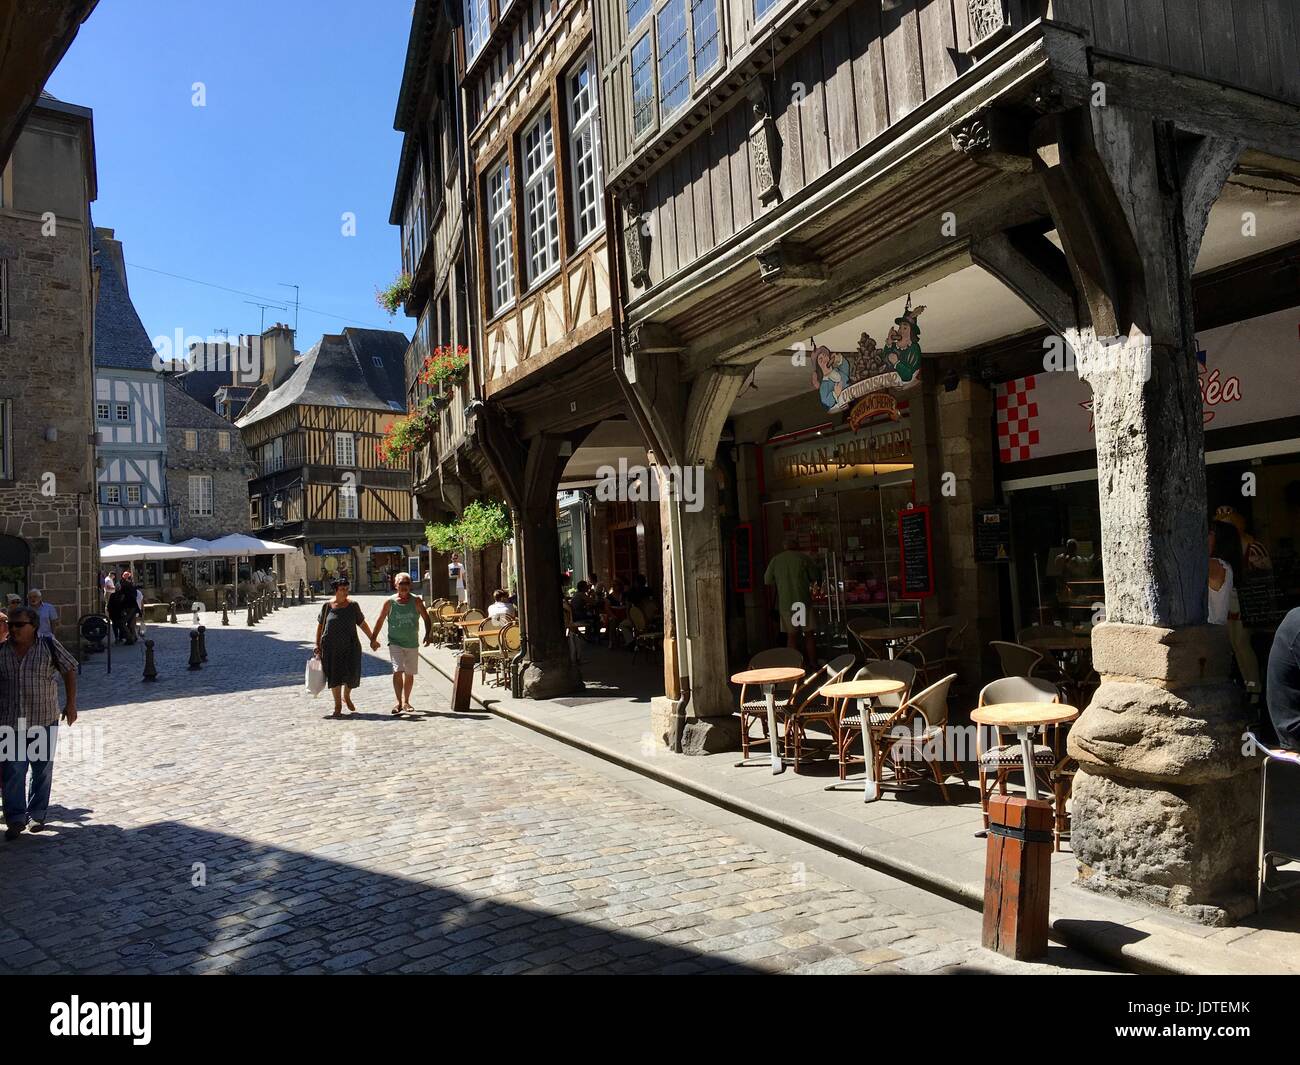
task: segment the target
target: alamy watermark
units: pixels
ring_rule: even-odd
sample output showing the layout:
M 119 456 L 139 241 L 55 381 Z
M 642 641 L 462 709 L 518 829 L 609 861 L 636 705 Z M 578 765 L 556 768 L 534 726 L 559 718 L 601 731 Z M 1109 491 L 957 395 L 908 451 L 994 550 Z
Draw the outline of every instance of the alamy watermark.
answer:
M 660 465 L 650 468 L 637 464 L 629 464 L 626 458 L 620 458 L 617 466 L 603 465 L 596 470 L 595 498 L 601 502 L 638 502 L 668 500 L 682 502 L 687 512 L 697 513 L 703 509 L 705 467 L 701 464 L 687 467 Z

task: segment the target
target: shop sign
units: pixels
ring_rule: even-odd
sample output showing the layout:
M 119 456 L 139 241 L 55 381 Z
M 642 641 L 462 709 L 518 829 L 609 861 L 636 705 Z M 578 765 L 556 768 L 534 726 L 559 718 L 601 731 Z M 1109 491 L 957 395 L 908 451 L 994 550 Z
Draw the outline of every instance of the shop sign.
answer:
M 1198 372 L 1205 429 L 1210 430 L 1300 416 L 1300 313 L 1295 308 L 1208 331 L 1198 336 Z M 1009 463 L 1091 450 L 1095 447 L 1091 388 L 1072 371 L 1056 371 L 1031 375 L 995 386 L 999 461 Z
M 881 403 L 875 396 L 882 393 L 891 393 L 893 416 L 897 418 L 897 403 L 892 394 L 912 388 L 919 384 L 922 357 L 918 317 L 925 310 L 924 306 L 913 308 L 909 298 L 903 312 L 887 335 L 883 349 L 868 333 L 862 333 L 855 352 L 833 352 L 823 345 L 815 348 L 813 383 L 825 408 L 832 414 L 851 409 L 849 422 L 859 428 L 873 413 L 890 412 L 888 402 L 881 407 L 861 406 L 864 400 Z
M 816 437 L 775 450 L 772 457 L 772 480 L 790 485 L 857 476 L 871 477 L 877 474 L 877 465 L 910 466 L 912 459 L 910 427 L 901 424 L 898 428 L 880 429 L 864 436 L 852 432 Z
M 347 555 L 351 553 L 351 549 L 347 547 L 326 547 L 319 544 L 315 544 L 313 553 L 318 556 L 337 555 Z

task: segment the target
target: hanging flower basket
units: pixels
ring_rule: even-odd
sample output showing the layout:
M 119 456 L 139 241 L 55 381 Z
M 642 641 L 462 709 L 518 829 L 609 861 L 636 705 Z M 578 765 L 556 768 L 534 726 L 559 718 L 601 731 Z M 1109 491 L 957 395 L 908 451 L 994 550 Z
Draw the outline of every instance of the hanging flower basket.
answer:
M 386 288 L 376 290 L 376 303 L 392 317 L 405 305 L 411 291 L 412 279 L 409 273 L 403 272 Z
M 424 360 L 419 379 L 435 392 L 442 392 L 458 384 L 467 377 L 469 366 L 469 350 L 463 346 L 441 345 L 434 349 Z

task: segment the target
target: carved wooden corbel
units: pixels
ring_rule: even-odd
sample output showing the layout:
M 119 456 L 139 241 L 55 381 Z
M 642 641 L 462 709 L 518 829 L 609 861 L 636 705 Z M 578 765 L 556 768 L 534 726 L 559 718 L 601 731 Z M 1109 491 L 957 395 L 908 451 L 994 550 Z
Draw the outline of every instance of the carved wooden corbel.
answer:
M 622 191 L 620 198 L 625 215 L 624 232 L 624 242 L 628 263 L 630 281 L 636 287 L 645 288 L 650 285 L 649 265 L 650 245 L 649 225 L 643 215 L 645 198 L 644 185 L 633 185 Z
M 982 108 L 949 130 L 953 148 L 980 165 L 1005 172 L 1030 173 L 1033 169 L 1033 159 L 1030 151 L 1028 131 L 1024 123 L 1011 114 L 996 108 Z
M 630 324 L 627 328 L 626 333 L 627 352 L 634 357 L 640 354 L 669 353 L 680 351 L 683 347 L 682 342 L 674 330 L 665 324 L 651 321 Z
M 824 262 L 806 245 L 785 241 L 778 241 L 760 250 L 757 254 L 760 276 L 766 282 L 783 286 L 798 287 L 816 285 L 826 281 L 828 273 Z
M 1015 27 L 1010 8 L 1010 0 L 967 0 L 967 10 L 970 27 L 970 54 L 978 59 L 987 54 L 1013 34 Z
M 761 74 L 750 82 L 747 91 L 752 113 L 752 122 L 749 133 L 749 142 L 755 185 L 761 203 L 765 206 L 781 201 L 780 181 L 782 160 L 782 143 L 779 130 L 772 114 L 770 78 Z

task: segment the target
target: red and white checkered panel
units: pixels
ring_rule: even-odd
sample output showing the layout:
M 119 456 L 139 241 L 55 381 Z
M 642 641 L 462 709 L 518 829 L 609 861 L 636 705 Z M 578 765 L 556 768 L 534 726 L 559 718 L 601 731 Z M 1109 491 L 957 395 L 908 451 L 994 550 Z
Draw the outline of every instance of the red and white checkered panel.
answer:
M 1039 444 L 1040 435 L 1037 423 L 1038 407 L 1035 397 L 1036 376 L 1030 376 L 997 385 L 995 394 L 999 456 L 1002 463 L 1026 460 L 1033 457 L 1035 447 Z

